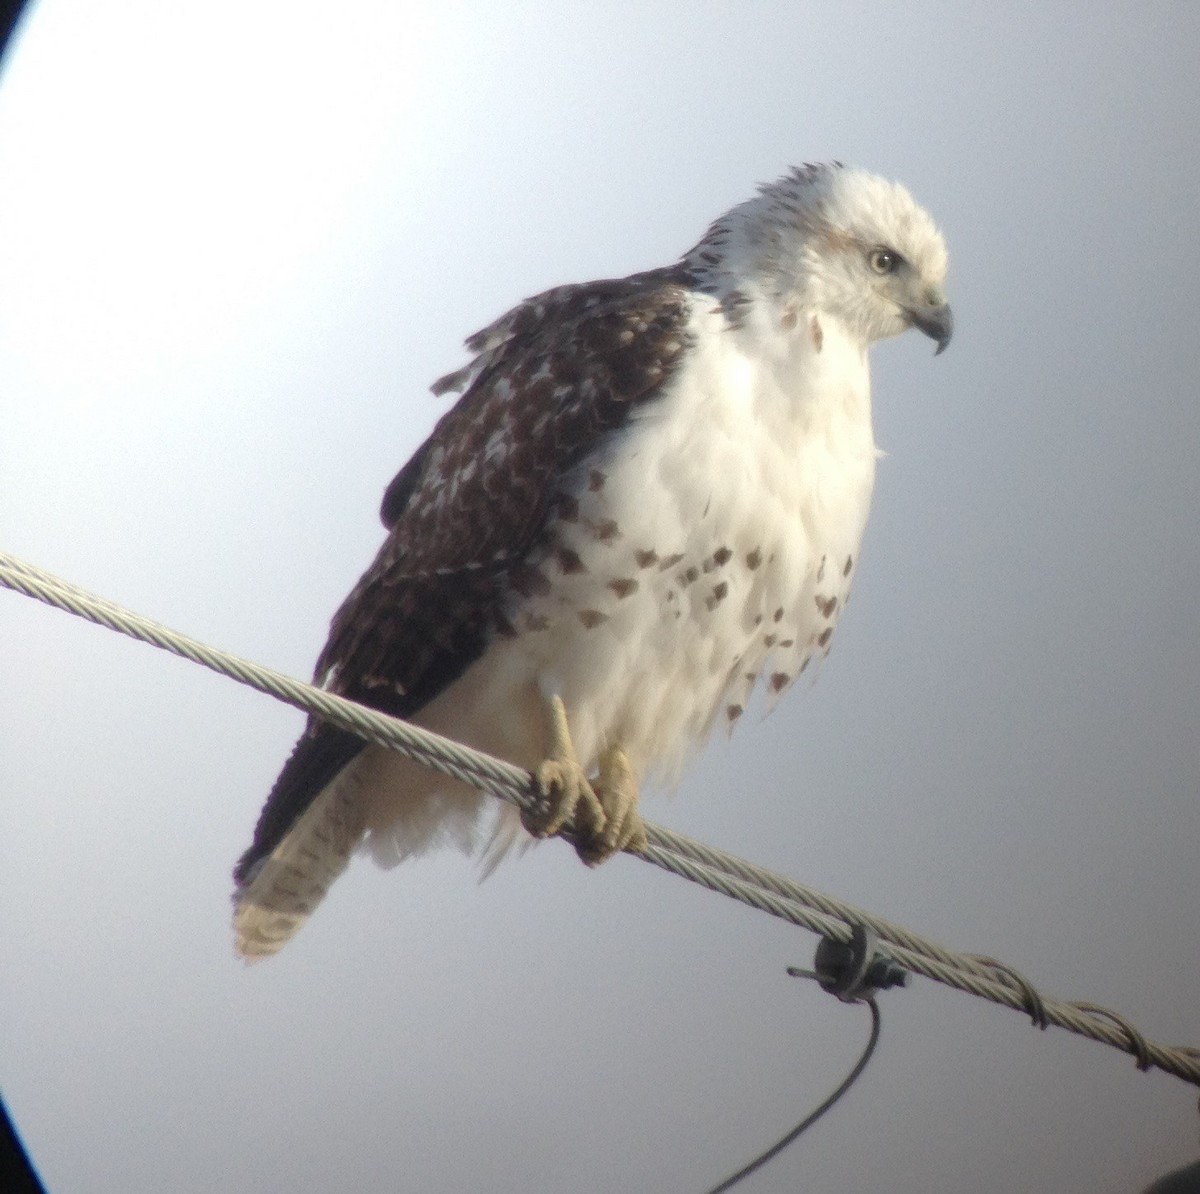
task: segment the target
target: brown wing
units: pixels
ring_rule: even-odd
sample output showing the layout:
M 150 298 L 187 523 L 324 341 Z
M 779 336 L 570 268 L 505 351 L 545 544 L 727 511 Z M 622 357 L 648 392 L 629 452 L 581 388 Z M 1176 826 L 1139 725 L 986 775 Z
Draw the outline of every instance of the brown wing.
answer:
M 466 391 L 387 489 L 381 511 L 389 533 L 381 551 L 332 620 L 330 637 L 318 661 L 315 680 L 332 691 L 401 717 L 410 717 L 457 678 L 482 653 L 493 634 L 511 632 L 503 618 L 504 595 L 521 584 L 522 562 L 542 540 L 553 504 L 572 500 L 560 487 L 563 478 L 638 406 L 656 395 L 681 359 L 688 302 L 684 274 L 663 269 L 615 281 L 560 288 L 530 299 L 467 342 L 478 355 L 451 383 L 466 383 Z M 365 744 L 356 736 L 311 719 L 266 801 L 251 845 L 234 870 L 238 884 L 245 884 L 326 784 Z

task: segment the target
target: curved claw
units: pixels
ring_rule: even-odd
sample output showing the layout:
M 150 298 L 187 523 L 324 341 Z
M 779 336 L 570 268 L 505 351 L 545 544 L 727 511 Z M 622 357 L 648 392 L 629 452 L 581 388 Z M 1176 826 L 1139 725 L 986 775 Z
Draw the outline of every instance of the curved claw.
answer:
M 569 823 L 580 836 L 591 836 L 602 832 L 605 827 L 605 812 L 599 799 L 572 753 L 572 758 L 550 757 L 541 764 L 536 773 L 537 783 L 549 806 L 544 814 L 525 812 L 521 814 L 523 825 L 535 837 L 544 838 L 553 836 Z

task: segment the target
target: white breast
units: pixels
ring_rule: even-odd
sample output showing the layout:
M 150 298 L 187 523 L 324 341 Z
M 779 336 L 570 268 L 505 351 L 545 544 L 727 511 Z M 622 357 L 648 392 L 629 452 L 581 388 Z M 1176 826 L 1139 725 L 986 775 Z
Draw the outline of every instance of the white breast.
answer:
M 571 488 L 578 501 L 577 515 L 556 524 L 556 545 L 539 566 L 550 587 L 521 601 L 513 616 L 521 637 L 512 644 L 533 664 L 540 690 L 563 696 L 581 759 L 592 760 L 609 743 L 621 743 L 636 768 L 672 775 L 720 716 L 734 722 L 744 708 L 757 678 L 776 699 L 814 655 L 825 651 L 848 590 L 869 506 L 875 464 L 866 355 L 829 320 L 815 334 L 809 321 L 794 329 L 730 328 L 707 299 L 691 318 L 695 348 L 669 391 L 578 469 Z
M 592 769 L 606 745 L 621 744 L 638 774 L 670 781 L 717 721 L 736 722 L 759 680 L 773 703 L 813 658 L 826 652 L 855 568 L 873 483 L 875 459 L 866 355 L 833 320 L 798 315 L 788 327 L 730 326 L 709 299 L 697 295 L 689 329 L 694 344 L 669 390 L 603 443 L 561 486 L 568 496 L 543 555 L 529 564 L 507 610 L 515 635 L 495 638 L 480 659 L 414 718 L 417 723 L 533 770 L 547 754 L 545 696 L 562 696 L 580 761 Z M 487 798 L 374 747 L 357 768 L 371 847 L 379 860 L 389 863 L 449 839 L 469 848 Z M 521 835 L 516 816 L 501 817 L 489 854 L 489 868 Z

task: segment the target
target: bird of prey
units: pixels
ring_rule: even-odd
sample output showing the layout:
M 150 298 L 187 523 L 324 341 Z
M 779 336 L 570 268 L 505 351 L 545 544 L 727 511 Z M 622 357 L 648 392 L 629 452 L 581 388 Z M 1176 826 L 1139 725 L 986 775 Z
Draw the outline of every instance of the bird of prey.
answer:
M 523 302 L 466 341 L 470 362 L 432 387 L 462 395 L 387 488 L 381 507 L 387 536 L 378 555 L 334 617 L 314 678 L 324 688 L 529 768 L 545 796 L 542 814 L 525 814 L 313 717 L 281 771 L 234 875 L 237 951 L 248 960 L 272 955 L 292 937 L 363 842 L 385 866 L 447 843 L 483 853 L 485 868 L 517 844 L 571 826 L 581 857 L 592 864 L 645 842 L 636 796 L 643 777 L 669 780 L 717 722 L 736 723 L 760 680 L 772 704 L 814 658 L 826 653 L 855 572 L 876 469 L 867 354 L 872 342 L 916 327 L 945 349 L 953 327 L 944 292 L 947 252 L 934 222 L 900 184 L 832 162 L 797 167 L 721 217 L 676 264 L 625 277 L 551 289 Z

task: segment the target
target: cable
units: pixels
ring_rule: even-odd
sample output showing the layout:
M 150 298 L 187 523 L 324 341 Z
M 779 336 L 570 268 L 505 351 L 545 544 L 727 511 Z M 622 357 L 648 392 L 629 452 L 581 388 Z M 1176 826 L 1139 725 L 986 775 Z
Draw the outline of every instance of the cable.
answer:
M 840 943 L 850 943 L 853 925 L 865 925 L 879 937 L 879 953 L 907 970 L 1028 1014 L 1039 1027 L 1053 1024 L 1133 1055 L 1140 1068 L 1156 1067 L 1200 1087 L 1200 1049 L 1164 1045 L 1147 1039 L 1123 1017 L 1090 1003 L 1074 1004 L 1044 997 L 1015 969 L 986 957 L 953 951 L 848 903 L 665 828 L 647 822 L 648 845 L 637 855 L 661 868 Z M 5 553 L 0 553 L 0 585 L 180 656 L 247 685 L 525 809 L 536 809 L 541 798 L 531 775 L 516 766 L 184 636 Z
M 870 1035 L 866 1046 L 855 1065 L 843 1081 L 826 1099 L 803 1120 L 776 1142 L 746 1165 L 711 1189 L 707 1194 L 722 1194 L 765 1165 L 797 1139 L 835 1105 L 860 1077 L 873 1055 L 879 1039 L 881 1027 L 881 1015 L 874 997 L 861 1000 L 869 1008 L 872 1021 Z M 810 972 L 788 970 L 790 974 L 817 977 Z
M 866 1047 L 847 1077 L 816 1109 L 777 1142 L 711 1190 L 708 1194 L 722 1194 L 767 1163 L 790 1145 L 837 1103 L 863 1073 L 876 1048 L 881 1030 L 881 1015 L 874 996 L 884 989 L 908 986 L 909 975 L 880 952 L 878 935 L 867 925 L 858 922 L 852 928 L 850 940 L 847 944 L 824 936 L 817 945 L 813 970 L 788 967 L 788 975 L 815 980 L 826 991 L 846 1003 L 865 1003 L 871 1012 L 872 1024 Z

